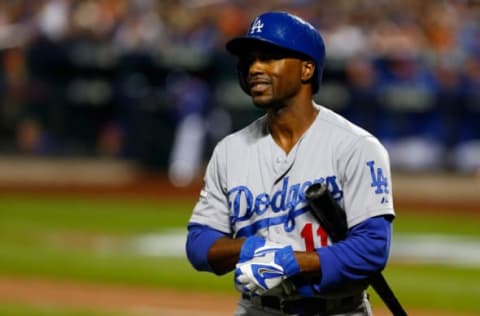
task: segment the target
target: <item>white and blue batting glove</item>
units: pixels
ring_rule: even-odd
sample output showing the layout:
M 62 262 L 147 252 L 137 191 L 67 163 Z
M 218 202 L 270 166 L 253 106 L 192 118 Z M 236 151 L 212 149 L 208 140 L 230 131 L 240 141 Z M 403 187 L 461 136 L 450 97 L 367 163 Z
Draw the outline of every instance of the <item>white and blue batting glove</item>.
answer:
M 285 246 L 275 242 L 269 241 L 262 237 L 258 236 L 251 236 L 247 238 L 242 246 L 239 257 L 239 263 L 245 262 L 257 256 L 261 256 L 268 252 L 276 251 L 283 248 Z
M 237 289 L 245 293 L 255 295 L 260 295 L 269 290 L 279 285 L 283 280 L 300 272 L 300 268 L 294 254 L 293 250 L 291 246 L 287 246 L 275 251 L 270 251 L 260 254 L 245 262 L 241 262 L 236 265 L 235 274 L 235 284 Z

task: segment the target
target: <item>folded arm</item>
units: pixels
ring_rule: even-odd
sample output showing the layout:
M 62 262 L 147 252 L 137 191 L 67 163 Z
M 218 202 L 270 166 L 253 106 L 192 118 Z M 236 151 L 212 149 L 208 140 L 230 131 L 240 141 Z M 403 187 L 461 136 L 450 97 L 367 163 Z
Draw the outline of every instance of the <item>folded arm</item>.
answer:
M 221 275 L 233 270 L 238 260 L 241 248 L 245 239 L 232 239 L 229 235 L 204 225 L 196 224 L 193 223 L 188 226 L 188 233 L 186 245 L 186 250 L 187 256 L 193 267 L 200 271 L 206 271 Z
M 347 239 L 331 246 L 317 249 L 313 252 L 306 252 L 296 251 L 294 255 L 301 272 L 321 277 L 320 289 L 326 288 L 344 281 L 364 279 L 372 273 L 383 269 L 388 259 L 391 236 L 391 218 L 387 216 L 379 216 L 367 220 L 351 228 L 348 235 Z M 186 248 L 189 260 L 196 269 L 202 271 L 209 271 L 219 275 L 227 273 L 233 270 L 238 262 L 240 253 L 245 239 L 234 239 L 228 235 L 204 225 L 189 224 Z

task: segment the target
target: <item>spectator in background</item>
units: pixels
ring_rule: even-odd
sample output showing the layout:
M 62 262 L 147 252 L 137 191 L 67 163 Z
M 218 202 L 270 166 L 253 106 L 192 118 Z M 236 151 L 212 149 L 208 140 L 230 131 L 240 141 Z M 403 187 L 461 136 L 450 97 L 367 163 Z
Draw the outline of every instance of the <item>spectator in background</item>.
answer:
M 423 33 L 411 16 L 401 17 L 396 16 L 395 20 L 389 21 L 384 25 L 378 25 L 373 37 L 374 44 L 378 57 L 376 64 L 380 74 L 378 90 L 379 101 L 385 116 L 384 119 L 377 121 L 382 125 L 378 130 L 378 137 L 384 142 L 392 157 L 392 167 L 405 170 L 435 170 L 443 167 L 444 159 L 444 150 L 441 135 L 441 128 L 438 113 L 434 103 L 435 93 L 433 77 L 430 70 L 426 66 L 422 50 L 425 40 Z
M 455 169 L 461 172 L 471 173 L 480 170 L 480 70 L 480 5 L 476 5 L 476 10 L 469 10 L 463 13 L 464 22 L 457 33 L 458 41 L 458 46 L 466 55 L 463 61 L 463 68 L 460 68 L 465 77 L 465 99 L 459 120 L 459 132 L 455 147 L 452 153 L 454 165 Z
M 379 63 L 382 70 L 382 76 L 379 88 L 380 103 L 386 116 L 383 121 L 382 131 L 378 136 L 385 141 L 386 145 L 392 156 L 392 166 L 407 170 L 433 170 L 442 167 L 443 161 L 443 145 L 441 135 L 441 127 L 435 103 L 434 79 L 429 69 L 425 69 L 417 57 L 389 57 Z
M 177 124 L 170 157 L 168 170 L 169 178 L 174 185 L 181 186 L 185 186 L 191 184 L 199 174 L 203 165 L 203 160 L 206 132 L 205 114 L 210 100 L 210 93 L 205 81 L 191 74 L 184 73 L 177 75 L 169 80 L 168 87 L 171 94 L 172 100 L 176 105 L 174 110 L 176 118 Z
M 0 2 L 0 56 L 1 66 L 0 127 L 2 134 L 0 148 L 7 152 L 18 152 L 16 138 L 33 119 L 49 140 L 46 150 L 34 151 L 40 154 L 88 154 L 127 157 L 144 163 L 159 159 L 165 162 L 155 164 L 163 169 L 168 163 L 172 144 L 158 139 L 173 138 L 179 117 L 166 114 L 175 105 L 168 102 L 165 80 L 170 72 L 195 72 L 195 80 L 200 80 L 209 90 L 208 108 L 215 107 L 217 95 L 229 66 L 212 69 L 209 64 L 212 59 L 221 61 L 225 39 L 244 33 L 247 22 L 260 11 L 288 9 L 320 26 L 328 47 L 323 94 L 319 98 L 334 98 L 342 108 L 336 109 L 383 139 L 390 140 L 394 168 L 424 170 L 451 167 L 461 170 L 473 170 L 478 163 L 465 161 L 477 155 L 471 148 L 480 138 L 475 120 L 479 73 L 475 71 L 480 48 L 480 5 L 475 1 L 412 1 L 394 0 L 383 2 L 361 1 L 240 1 L 216 1 L 92 0 L 5 0 Z M 385 126 L 369 119 L 368 112 L 375 108 L 387 117 Z M 218 108 L 232 119 L 231 129 L 236 127 L 236 119 L 250 115 L 237 115 L 228 108 Z M 393 90 L 399 96 L 416 95 L 409 101 L 396 100 L 388 97 Z M 363 114 L 348 107 L 351 103 L 364 104 Z M 452 159 L 447 164 L 431 157 L 444 157 L 447 150 Z M 207 130 L 205 138 L 220 137 L 218 130 L 214 136 Z M 448 60 L 455 65 L 438 64 L 437 60 Z M 75 123 L 77 134 L 68 133 Z M 428 148 L 428 155 L 418 152 L 423 148 Z M 459 91 L 456 87 L 459 81 L 464 88 Z M 417 146 L 411 146 L 414 139 L 418 141 Z M 117 146 L 111 145 L 115 137 Z M 362 82 L 361 75 L 368 79 Z
M 452 153 L 454 165 L 455 169 L 461 172 L 474 172 L 480 169 L 480 80 L 480 53 L 477 56 L 473 55 L 469 57 L 465 63 L 465 74 L 466 78 L 465 93 L 465 101 L 462 106 L 458 124 L 458 136 L 455 147 Z
M 347 108 L 345 112 L 345 116 L 349 117 L 353 122 L 363 127 L 374 135 L 381 135 L 381 125 L 378 118 L 387 117 L 384 109 L 380 106 L 378 97 L 376 93 L 378 84 L 378 75 L 374 65 L 371 59 L 366 57 L 357 57 L 348 59 L 345 67 L 347 86 L 349 90 L 349 98 Z
M 435 107 L 441 119 L 441 134 L 440 136 L 445 147 L 449 152 L 453 150 L 458 140 L 458 132 L 460 128 L 461 113 L 464 106 L 465 99 L 464 96 L 465 79 L 462 75 L 460 70 L 461 66 L 459 60 L 454 60 L 446 56 L 440 56 L 432 61 L 432 71 L 434 76 L 436 88 L 435 101 Z M 448 160 L 446 167 L 451 167 L 451 161 Z

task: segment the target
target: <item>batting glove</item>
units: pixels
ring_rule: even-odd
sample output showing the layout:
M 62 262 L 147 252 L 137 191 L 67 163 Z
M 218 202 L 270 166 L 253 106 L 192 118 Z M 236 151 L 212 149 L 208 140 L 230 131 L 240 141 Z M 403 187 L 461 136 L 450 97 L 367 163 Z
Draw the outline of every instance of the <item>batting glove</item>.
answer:
M 264 292 L 277 286 L 284 280 L 289 277 L 300 272 L 300 268 L 294 254 L 292 246 L 288 246 L 276 251 L 267 251 L 259 253 L 251 259 L 247 261 L 238 263 L 235 270 L 235 278 L 236 288 L 242 292 L 255 295 L 262 295 Z
M 276 251 L 284 247 L 283 245 L 267 240 L 262 237 L 258 236 L 251 236 L 247 238 L 242 246 L 239 257 L 239 263 L 248 261 L 257 256 L 262 256 L 268 252 Z

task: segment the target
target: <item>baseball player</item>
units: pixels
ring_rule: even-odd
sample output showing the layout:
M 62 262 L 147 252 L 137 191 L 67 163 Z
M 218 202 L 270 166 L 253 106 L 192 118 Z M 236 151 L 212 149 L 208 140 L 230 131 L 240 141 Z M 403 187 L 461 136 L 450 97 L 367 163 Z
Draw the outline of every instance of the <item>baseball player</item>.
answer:
M 226 137 L 217 144 L 206 170 L 204 186 L 189 222 L 186 249 L 189 260 L 197 270 L 213 272 L 219 276 L 234 270 L 234 285 L 242 293 L 234 315 L 372 315 L 365 289 L 367 276 L 383 270 L 388 259 L 392 222 L 394 215 L 388 154 L 378 140 L 366 131 L 325 107 L 314 102 L 312 97 L 319 89 L 325 57 L 325 47 L 321 35 L 312 25 L 296 16 L 285 12 L 267 12 L 255 18 L 245 36 L 234 38 L 227 43 L 226 49 L 238 58 L 238 71 L 240 86 L 249 95 L 256 106 L 265 110 L 266 114 L 242 129 Z M 347 239 L 334 244 L 312 215 L 306 202 L 305 191 L 312 183 L 325 183 L 335 200 L 346 210 L 349 230 Z

